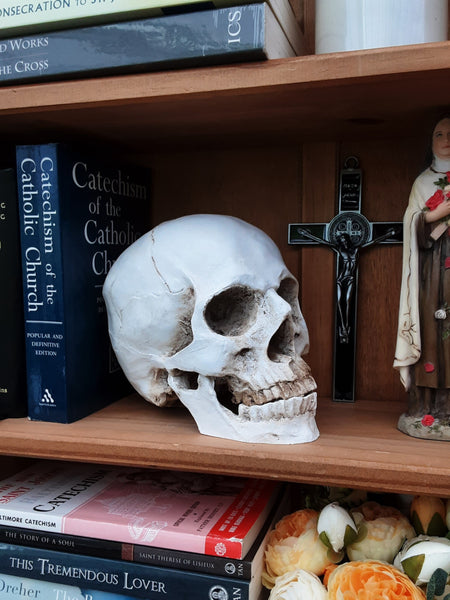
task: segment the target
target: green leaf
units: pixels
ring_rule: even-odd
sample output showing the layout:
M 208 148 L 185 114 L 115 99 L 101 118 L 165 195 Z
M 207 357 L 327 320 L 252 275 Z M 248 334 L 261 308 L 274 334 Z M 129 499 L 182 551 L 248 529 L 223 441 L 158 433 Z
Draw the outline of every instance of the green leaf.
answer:
M 433 573 L 431 577 L 428 586 L 432 581 L 435 587 L 434 594 L 437 595 L 441 595 L 445 592 L 445 587 L 448 575 L 446 571 L 441 568 L 437 568 Z
M 436 512 L 431 519 L 427 529 L 427 534 L 431 536 L 437 536 L 439 537 L 444 536 L 447 531 L 446 523 L 444 521 L 441 514 Z
M 404 571 L 408 576 L 415 584 L 419 576 L 422 569 L 425 558 L 425 554 L 421 554 L 408 558 L 404 559 L 401 563 Z
M 326 547 L 332 549 L 332 547 L 328 537 L 325 531 L 323 531 L 319 534 L 319 538 Z
M 358 533 L 355 539 L 352 543 L 352 544 L 360 542 L 366 538 L 368 534 L 368 530 L 367 526 L 363 523 L 361 523 L 357 526 L 358 530 Z
M 433 600 L 435 596 L 436 586 L 435 581 L 430 578 L 430 580 L 426 588 L 426 600 Z
M 347 525 L 346 528 L 344 536 L 344 547 L 346 547 L 351 544 L 354 543 L 358 536 L 358 532 L 349 525 Z
M 413 511 L 413 512 L 411 516 L 411 523 L 417 534 L 418 535 L 423 534 L 425 533 L 423 528 L 422 523 L 416 511 Z
M 442 178 L 439 178 L 437 181 L 433 182 L 435 185 L 442 189 L 449 183 L 446 176 Z
M 336 564 L 341 562 L 345 555 L 345 553 L 343 550 L 338 552 L 335 552 L 331 547 L 327 552 L 327 557 L 332 563 Z

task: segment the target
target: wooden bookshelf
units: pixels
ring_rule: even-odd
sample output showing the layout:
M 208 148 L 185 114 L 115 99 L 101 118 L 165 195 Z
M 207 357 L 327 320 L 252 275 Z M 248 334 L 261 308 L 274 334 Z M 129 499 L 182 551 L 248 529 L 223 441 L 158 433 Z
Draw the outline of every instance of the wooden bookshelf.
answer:
M 372 136 L 403 131 L 413 123 L 417 128 L 429 114 L 430 105 L 445 106 L 450 92 L 449 70 L 449 42 L 300 57 L 221 67 L 193 69 L 0 88 L 1 134 L 15 140 L 19 137 L 50 138 L 54 135 L 82 139 L 87 135 L 141 149 L 150 143 L 162 147 L 176 148 L 181 144 L 209 144 L 242 142 L 253 143 L 269 136 L 278 140 L 325 139 L 364 135 L 369 125 Z
M 279 245 L 288 266 L 301 282 L 301 305 L 312 337 L 309 362 L 319 387 L 318 424 L 321 434 L 317 442 L 292 446 L 254 445 L 201 436 L 190 416 L 181 409 L 160 410 L 135 397 L 127 398 L 81 421 L 68 425 L 37 423 L 24 419 L 0 421 L 0 453 L 7 465 L 8 457 L 36 457 L 237 474 L 405 493 L 425 493 L 448 496 L 450 487 L 450 443 L 412 439 L 396 430 L 396 422 L 407 401 L 392 365 L 402 249 L 370 250 L 361 260 L 357 362 L 357 403 L 350 405 L 330 402 L 332 348 L 333 255 L 325 249 L 299 251 L 287 245 L 286 234 L 288 222 L 329 220 L 334 214 L 337 172 L 347 154 L 360 156 L 364 174 L 363 213 L 370 219 L 401 219 L 410 186 L 419 169 L 430 124 L 441 107 L 450 106 L 450 42 L 431 44 L 303 57 L 252 64 L 7 87 L 0 88 L 0 128 L 5 155 L 9 143 L 64 140 L 104 142 L 120 146 L 127 154 L 151 166 L 154 174 L 153 223 L 191 212 L 220 212 L 237 215 L 264 229 Z
M 25 419 L 0 422 L 0 454 L 138 466 L 147 466 L 258 477 L 320 484 L 327 481 L 330 485 L 356 487 L 380 491 L 412 493 L 417 492 L 446 496 L 450 487 L 450 472 L 448 467 L 449 449 L 445 442 L 416 440 L 401 433 L 395 428 L 401 405 L 379 408 L 379 403 L 362 401 L 354 404 L 339 404 L 324 400 L 320 401 L 317 421 L 321 435 L 316 442 L 298 445 L 247 444 L 200 435 L 192 418 L 183 408 L 163 409 L 149 405 L 138 396 L 131 396 L 78 422 L 69 425 L 31 422 Z M 416 451 L 420 443 L 420 454 Z

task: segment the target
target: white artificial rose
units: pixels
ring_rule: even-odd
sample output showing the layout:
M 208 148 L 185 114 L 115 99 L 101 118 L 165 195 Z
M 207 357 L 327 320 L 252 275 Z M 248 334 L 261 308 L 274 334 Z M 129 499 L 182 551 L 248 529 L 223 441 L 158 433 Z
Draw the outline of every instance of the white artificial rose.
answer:
M 320 538 L 325 545 L 332 548 L 336 552 L 341 551 L 347 544 L 352 542 L 356 539 L 357 533 L 357 528 L 353 519 L 345 509 L 335 502 L 329 504 L 322 509 L 318 519 L 317 528 Z
M 404 547 L 395 558 L 394 564 L 403 571 L 418 585 L 427 584 L 436 569 L 442 569 L 448 573 L 450 572 L 450 540 L 443 537 L 418 536 L 405 543 Z
M 447 313 L 445 309 L 437 309 L 434 315 L 436 320 L 445 320 L 447 317 Z
M 269 600 L 327 600 L 328 594 L 325 587 L 317 576 L 307 571 L 301 569 L 297 569 L 276 578 L 275 584 L 270 593 Z

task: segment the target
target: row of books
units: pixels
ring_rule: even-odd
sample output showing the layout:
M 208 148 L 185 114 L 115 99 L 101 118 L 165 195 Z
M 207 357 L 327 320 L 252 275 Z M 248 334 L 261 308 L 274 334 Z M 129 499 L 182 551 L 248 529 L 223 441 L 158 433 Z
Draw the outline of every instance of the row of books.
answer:
M 268 0 L 264 2 L 241 1 L 237 7 L 234 0 L 218 0 L 219 6 L 200 0 L 132 0 L 135 7 L 131 10 L 129 0 L 100 1 L 72 0 L 55 0 L 43 3 L 36 0 L 6 0 L 6 6 L 0 8 L 0 85 L 128 73 L 133 73 L 289 57 L 304 54 L 303 34 L 288 0 Z
M 0 418 L 27 416 L 33 420 L 67 423 L 75 421 L 129 394 L 132 390 L 117 362 L 109 340 L 107 313 L 102 293 L 103 283 L 110 267 L 124 249 L 150 228 L 151 186 L 149 170 L 129 163 L 101 146 L 88 152 L 85 147 L 51 143 L 19 146 L 14 150 L 16 165 L 0 171 L 0 271 L 2 282 L 0 301 Z
M 25 597 L 72 599 L 167 598 L 181 600 L 209 600 L 213 598 L 235 598 L 241 600 L 258 600 L 266 595 L 261 576 L 268 535 L 274 526 L 290 509 L 289 488 L 284 484 L 263 480 L 200 474 L 65 463 L 54 461 L 38 461 L 31 466 L 0 482 L 0 598 L 14 598 L 13 587 Z M 37 595 L 45 589 L 49 595 Z

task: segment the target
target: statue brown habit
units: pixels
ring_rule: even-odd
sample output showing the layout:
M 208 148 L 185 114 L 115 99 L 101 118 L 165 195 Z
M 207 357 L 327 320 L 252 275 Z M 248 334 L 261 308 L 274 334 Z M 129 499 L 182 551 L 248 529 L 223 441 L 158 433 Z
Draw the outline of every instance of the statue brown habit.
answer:
M 430 166 L 418 176 L 413 185 L 404 219 L 403 267 L 397 342 L 394 367 L 399 370 L 402 383 L 409 392 L 408 411 L 399 418 L 398 426 L 401 431 L 415 437 L 450 441 L 450 214 L 450 112 L 437 122 L 432 135 L 432 161 Z

